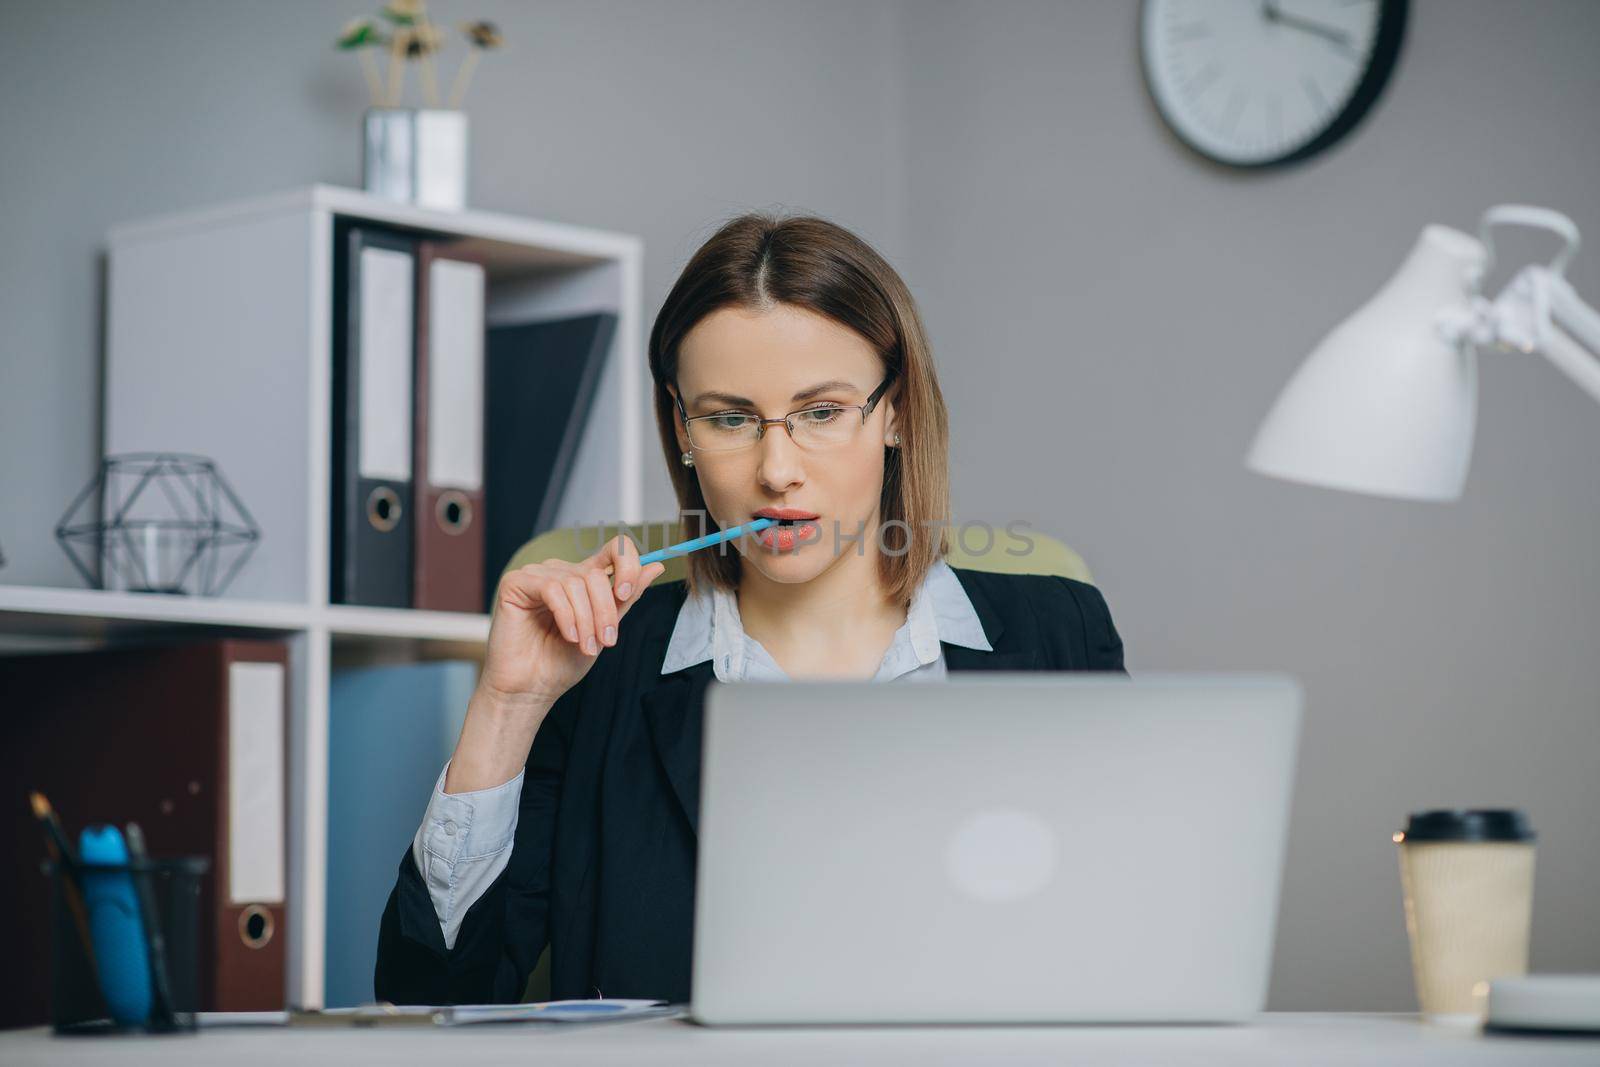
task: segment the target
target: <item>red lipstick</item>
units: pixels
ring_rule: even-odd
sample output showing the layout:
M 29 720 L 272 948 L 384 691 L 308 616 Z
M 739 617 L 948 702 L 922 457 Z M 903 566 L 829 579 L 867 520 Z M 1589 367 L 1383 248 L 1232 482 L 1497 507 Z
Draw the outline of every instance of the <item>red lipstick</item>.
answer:
M 783 552 L 791 552 L 799 545 L 818 541 L 820 536 L 820 528 L 816 521 L 819 517 L 816 513 L 803 509 L 788 507 L 765 507 L 754 513 L 756 518 L 771 518 L 779 521 L 779 525 L 767 527 L 755 535 L 757 542 L 768 549 Z

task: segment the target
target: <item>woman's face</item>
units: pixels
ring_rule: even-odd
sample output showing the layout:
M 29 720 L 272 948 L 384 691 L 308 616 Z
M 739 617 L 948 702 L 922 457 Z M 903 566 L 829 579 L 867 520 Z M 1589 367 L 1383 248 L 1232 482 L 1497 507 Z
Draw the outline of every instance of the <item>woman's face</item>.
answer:
M 761 440 L 740 450 L 719 452 L 692 449 L 681 421 L 676 425 L 679 448 L 694 453 L 694 469 L 713 520 L 723 529 L 753 520 L 766 507 L 793 508 L 819 516 L 809 529 L 798 523 L 793 534 L 774 527 L 731 543 L 749 563 L 777 582 L 808 582 L 846 552 L 875 556 L 879 503 L 884 477 L 884 447 L 895 431 L 894 412 L 886 393 L 850 442 L 819 451 L 800 448 L 780 424 L 769 424 Z M 776 419 L 798 410 L 829 405 L 862 405 L 883 380 L 885 367 L 873 348 L 855 332 L 807 309 L 780 304 L 765 312 L 725 307 L 702 319 L 679 344 L 678 388 L 688 417 L 736 412 Z M 860 424 L 858 408 L 839 415 Z

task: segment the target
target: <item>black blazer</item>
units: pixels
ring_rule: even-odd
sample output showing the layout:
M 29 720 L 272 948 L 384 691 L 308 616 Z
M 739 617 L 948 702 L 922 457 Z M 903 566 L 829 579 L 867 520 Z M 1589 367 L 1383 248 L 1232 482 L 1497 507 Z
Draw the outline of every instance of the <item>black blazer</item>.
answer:
M 703 696 L 714 672 L 709 660 L 663 676 L 659 669 L 687 589 L 682 579 L 650 587 L 622 621 L 617 645 L 603 649 L 587 675 L 554 705 L 537 734 L 526 764 L 512 853 L 506 868 L 463 918 L 454 948 L 447 951 L 429 893 L 407 847 L 381 921 L 374 983 L 377 998 L 397 1003 L 516 1002 L 548 941 L 551 951 L 551 990 L 553 998 L 634 997 L 687 1003 L 689 996 Z M 1097 588 L 1058 576 L 1000 574 L 952 568 L 972 601 L 993 651 L 943 644 L 947 670 L 1123 670 L 1123 645 Z

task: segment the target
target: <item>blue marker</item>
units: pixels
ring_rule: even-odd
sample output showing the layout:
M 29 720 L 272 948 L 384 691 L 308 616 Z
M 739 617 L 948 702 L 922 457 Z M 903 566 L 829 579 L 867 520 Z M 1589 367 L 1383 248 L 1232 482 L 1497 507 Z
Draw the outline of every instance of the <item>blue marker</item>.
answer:
M 83 872 L 84 894 L 101 991 L 114 1020 L 123 1026 L 142 1025 L 148 1020 L 152 1006 L 151 969 L 138 898 L 130 873 L 125 869 L 130 859 L 125 840 L 115 825 L 85 827 L 80 836 L 79 851 Z M 97 867 L 118 867 L 122 870 L 97 870 Z
M 776 524 L 778 520 L 767 518 L 762 518 L 705 536 L 689 540 L 645 554 L 640 557 L 641 566 L 673 557 L 685 555 L 702 548 L 710 547 L 749 533 L 754 533 Z M 614 573 L 614 565 L 607 564 L 605 573 L 610 574 Z
M 757 532 L 777 523 L 775 519 L 763 518 L 712 534 L 682 542 L 673 546 L 652 552 L 640 557 L 640 563 L 644 565 L 674 556 L 685 555 L 700 548 L 709 547 L 745 534 Z

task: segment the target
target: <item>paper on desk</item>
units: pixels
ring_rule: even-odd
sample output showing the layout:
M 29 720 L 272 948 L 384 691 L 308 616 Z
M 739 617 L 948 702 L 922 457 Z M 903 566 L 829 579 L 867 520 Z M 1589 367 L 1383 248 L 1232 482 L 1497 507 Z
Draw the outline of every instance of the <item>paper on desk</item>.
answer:
M 198 1028 L 267 1025 L 280 1026 L 287 1025 L 289 1021 L 289 1012 L 284 1010 L 268 1011 L 201 1011 L 193 1013 Z
M 493 1022 L 586 1023 L 669 1014 L 675 1014 L 681 1009 L 660 1000 L 634 999 L 597 999 L 508 1004 L 460 1005 L 440 1009 L 434 1020 L 443 1025 L 458 1025 Z
M 659 1000 L 631 999 L 584 999 L 546 1002 L 441 1006 L 376 1004 L 311 1011 L 246 1012 L 196 1012 L 197 1025 L 205 1028 L 244 1025 L 343 1025 L 354 1026 L 393 1025 L 462 1025 L 478 1023 L 513 1022 L 540 1024 L 577 1024 L 677 1014 L 684 1008 Z

